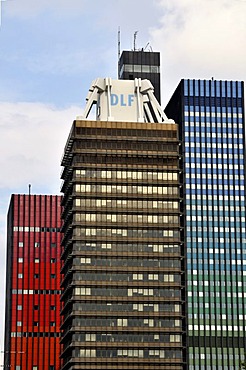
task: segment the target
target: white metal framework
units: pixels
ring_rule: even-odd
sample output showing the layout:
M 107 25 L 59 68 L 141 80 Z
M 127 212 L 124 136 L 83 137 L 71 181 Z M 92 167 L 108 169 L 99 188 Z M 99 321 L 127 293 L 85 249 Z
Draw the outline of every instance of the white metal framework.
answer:
M 106 121 L 126 121 L 166 123 L 174 123 L 174 121 L 167 118 L 156 98 L 154 95 L 154 90 L 153 86 L 149 80 L 142 80 L 138 78 L 134 80 L 113 80 L 110 78 L 97 78 L 92 84 L 86 99 L 87 101 L 83 116 L 77 118 L 82 119 L 87 119 L 91 111 L 93 105 L 96 104 L 96 119 Z

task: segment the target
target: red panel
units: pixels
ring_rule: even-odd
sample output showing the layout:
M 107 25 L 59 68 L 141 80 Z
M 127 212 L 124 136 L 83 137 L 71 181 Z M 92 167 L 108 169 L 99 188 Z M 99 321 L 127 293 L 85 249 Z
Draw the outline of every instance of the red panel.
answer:
M 32 370 L 33 365 L 37 365 L 39 370 L 49 370 L 50 365 L 54 365 L 56 370 L 60 369 L 60 350 L 59 337 L 53 337 L 59 333 L 60 321 L 60 302 L 59 295 L 51 292 L 60 289 L 60 255 L 61 251 L 60 244 L 61 237 L 59 232 L 61 209 L 60 205 L 61 197 L 57 196 L 33 195 L 14 195 L 12 199 L 13 205 L 13 226 L 20 228 L 13 232 L 13 237 L 8 247 L 12 249 L 12 259 L 8 274 L 12 276 L 12 284 L 9 294 L 11 301 L 10 312 L 6 312 L 6 319 L 11 322 L 10 346 L 9 351 L 11 351 L 9 366 L 14 369 L 16 365 L 21 365 L 21 370 Z M 51 247 L 51 243 L 57 243 L 55 248 Z M 56 258 L 55 262 L 51 263 L 51 258 Z M 55 326 L 50 326 L 50 322 L 55 322 Z M 56 310 L 51 310 L 51 306 L 55 306 Z M 23 247 L 18 244 L 23 241 Z M 40 243 L 37 248 L 34 243 Z M 23 257 L 23 263 L 18 259 Z

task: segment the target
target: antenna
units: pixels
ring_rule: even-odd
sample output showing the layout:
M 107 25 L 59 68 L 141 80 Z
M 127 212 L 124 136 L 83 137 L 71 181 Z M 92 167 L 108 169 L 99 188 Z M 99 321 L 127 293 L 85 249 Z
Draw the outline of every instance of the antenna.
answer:
M 150 47 L 150 45 L 149 41 L 143 49 L 145 51 L 146 50 L 149 45 Z
M 120 25 L 118 28 L 118 79 L 120 79 L 120 50 L 121 44 L 120 35 L 121 37 L 120 32 Z
M 31 184 L 28 185 L 29 191 L 29 197 L 31 194 Z
M 134 51 L 136 51 L 136 40 L 138 32 L 139 31 L 135 31 L 134 34 L 134 46 L 133 44 L 134 48 Z

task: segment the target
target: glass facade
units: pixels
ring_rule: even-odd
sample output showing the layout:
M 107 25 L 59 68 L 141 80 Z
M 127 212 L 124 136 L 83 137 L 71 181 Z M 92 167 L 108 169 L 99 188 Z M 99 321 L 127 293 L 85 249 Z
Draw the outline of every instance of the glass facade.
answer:
M 245 194 L 244 95 L 242 82 L 222 81 L 182 80 L 167 106 L 165 111 L 169 118 L 174 118 L 180 125 L 180 137 L 183 148 L 183 172 L 186 252 L 187 256 L 187 309 L 189 370 L 198 369 L 238 369 L 245 352 L 245 326 L 246 314 L 245 310 L 246 282 L 245 217 Z
M 63 278 L 62 285 L 64 292 L 62 296 L 63 308 L 62 340 L 64 365 L 62 369 L 151 369 L 182 370 L 185 362 L 185 288 L 183 246 L 181 242 L 183 231 L 180 204 L 181 193 L 179 164 L 180 160 L 177 124 L 134 123 L 91 121 L 75 121 L 66 146 L 62 163 L 64 169 L 62 174 L 63 182 L 62 189 L 64 193 L 63 202 L 64 237 L 62 242 Z

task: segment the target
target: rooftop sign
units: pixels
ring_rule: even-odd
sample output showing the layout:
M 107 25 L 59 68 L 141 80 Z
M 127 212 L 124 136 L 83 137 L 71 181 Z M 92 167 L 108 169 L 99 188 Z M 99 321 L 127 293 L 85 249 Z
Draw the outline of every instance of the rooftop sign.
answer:
M 110 78 L 99 78 L 92 82 L 87 98 L 87 102 L 83 116 L 77 118 L 85 119 L 87 118 L 93 105 L 96 104 L 96 119 L 103 121 L 114 121 L 137 122 L 166 122 L 173 123 L 173 120 L 168 120 L 153 93 L 154 89 L 150 81 L 138 79 L 132 80 L 113 80 Z

